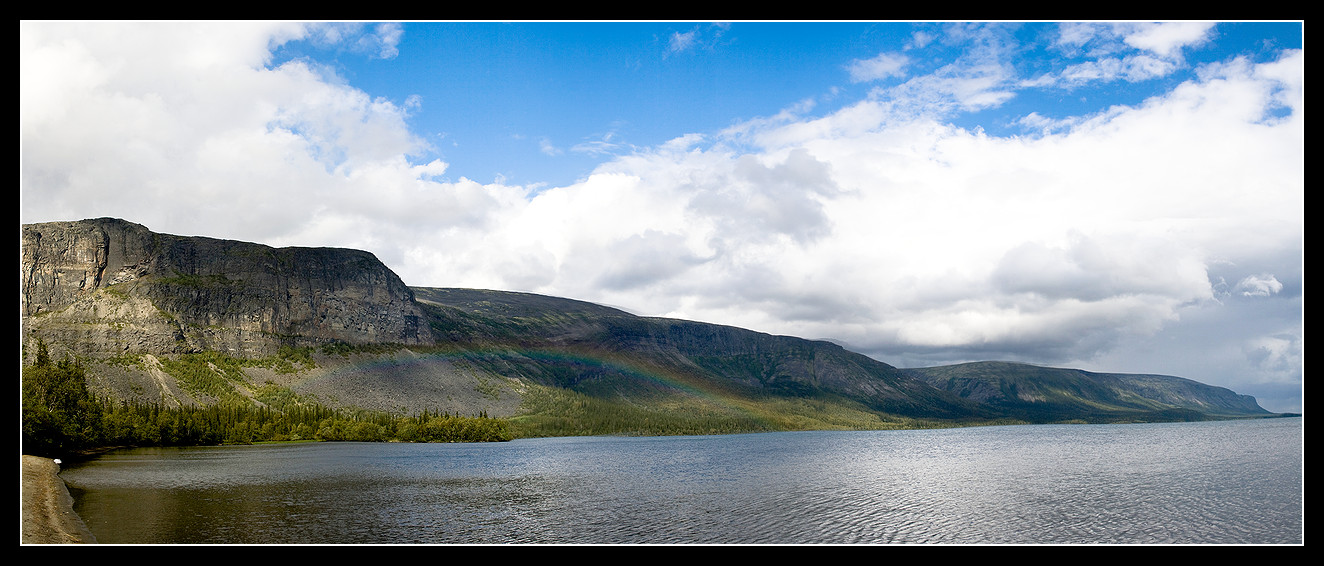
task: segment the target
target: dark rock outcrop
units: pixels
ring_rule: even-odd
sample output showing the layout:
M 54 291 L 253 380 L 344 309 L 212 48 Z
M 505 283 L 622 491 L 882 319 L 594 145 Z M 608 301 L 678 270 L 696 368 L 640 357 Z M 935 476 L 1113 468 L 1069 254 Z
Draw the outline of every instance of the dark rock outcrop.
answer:
M 331 342 L 425 344 L 433 338 L 410 289 L 371 253 L 348 249 L 290 247 L 278 248 L 244 242 L 154 233 L 143 226 L 117 219 L 103 219 L 23 225 L 21 295 L 26 328 L 40 326 L 83 351 L 112 353 L 122 349 L 162 353 L 216 349 L 250 355 L 268 354 L 283 345 L 317 345 Z

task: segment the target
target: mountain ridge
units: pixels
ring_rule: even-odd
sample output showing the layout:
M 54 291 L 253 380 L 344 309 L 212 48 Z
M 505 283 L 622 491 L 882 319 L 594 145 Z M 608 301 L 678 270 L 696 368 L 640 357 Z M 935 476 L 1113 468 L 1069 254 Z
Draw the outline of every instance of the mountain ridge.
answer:
M 265 359 L 300 351 L 299 362 L 282 370 L 251 366 L 229 384 L 236 397 L 260 403 L 257 390 L 269 385 L 333 405 L 393 411 L 440 410 L 512 417 L 529 416 L 533 397 L 563 391 L 622 407 L 709 415 L 757 412 L 773 428 L 825 426 L 827 412 L 844 411 L 863 426 L 968 424 L 994 422 L 1115 422 L 1270 416 L 1252 398 L 1184 378 L 1092 372 L 997 362 L 903 370 L 827 341 L 772 335 L 731 326 L 637 315 L 615 308 L 578 300 L 507 291 L 409 286 L 369 252 L 339 248 L 282 248 L 206 237 L 159 234 L 125 220 L 105 218 L 22 226 L 22 342 L 28 352 L 37 341 L 50 344 L 52 352 L 88 360 L 90 385 L 112 398 L 203 405 L 217 400 L 162 369 L 162 361 L 214 351 L 239 359 Z M 541 409 L 548 419 L 564 408 Z
M 1192 414 L 1223 415 L 1268 414 L 1251 396 L 1237 394 L 1229 389 L 1210 386 L 1191 379 L 1168 375 L 1094 372 L 1077 369 L 1048 367 L 1018 362 L 984 361 L 927 368 L 915 368 L 902 371 L 936 387 L 953 392 L 964 398 L 995 406 L 1023 418 L 1032 415 L 1045 420 L 1053 415 L 1088 414 L 1102 410 L 1125 410 L 1165 412 L 1175 421 L 1199 416 Z M 1199 389 L 1200 395 L 1190 394 Z

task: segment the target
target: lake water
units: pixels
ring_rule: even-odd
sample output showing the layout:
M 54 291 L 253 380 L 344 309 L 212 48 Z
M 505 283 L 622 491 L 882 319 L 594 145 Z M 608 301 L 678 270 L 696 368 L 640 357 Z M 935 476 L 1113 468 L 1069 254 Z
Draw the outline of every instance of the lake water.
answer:
M 679 437 L 574 437 L 481 444 L 334 443 L 123 450 L 67 467 L 62 473 L 76 500 L 75 508 L 101 543 L 327 544 L 482 543 L 759 543 L 782 544 L 924 543 L 971 544 L 1178 543 L 1303 544 L 1303 418 L 1250 421 L 1119 425 L 1032 425 L 933 430 L 860 432 L 801 432 Z

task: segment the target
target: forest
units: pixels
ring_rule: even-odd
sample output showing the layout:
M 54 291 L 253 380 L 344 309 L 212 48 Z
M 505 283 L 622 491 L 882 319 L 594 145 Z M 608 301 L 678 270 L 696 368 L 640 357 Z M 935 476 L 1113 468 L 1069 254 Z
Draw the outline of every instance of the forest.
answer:
M 54 457 L 110 447 L 131 446 L 180 446 L 291 441 L 503 442 L 513 439 L 509 422 L 482 414 L 470 416 L 424 411 L 408 416 L 376 411 L 349 409 L 333 409 L 313 403 L 287 403 L 279 408 L 232 400 L 206 406 L 167 407 L 157 403 L 128 402 L 96 397 L 88 388 L 84 366 L 74 359 L 52 360 L 45 344 L 40 343 L 33 363 L 22 370 L 22 447 L 25 454 Z

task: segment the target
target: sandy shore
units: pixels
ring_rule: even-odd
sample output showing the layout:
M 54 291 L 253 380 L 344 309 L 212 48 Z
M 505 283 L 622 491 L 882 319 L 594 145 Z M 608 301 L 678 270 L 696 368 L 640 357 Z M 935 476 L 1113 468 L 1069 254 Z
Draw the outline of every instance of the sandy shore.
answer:
M 21 493 L 22 525 L 21 544 L 67 544 L 96 543 L 95 538 L 80 518 L 73 511 L 73 500 L 63 480 L 58 477 L 59 466 L 51 459 L 22 455 L 22 470 Z

